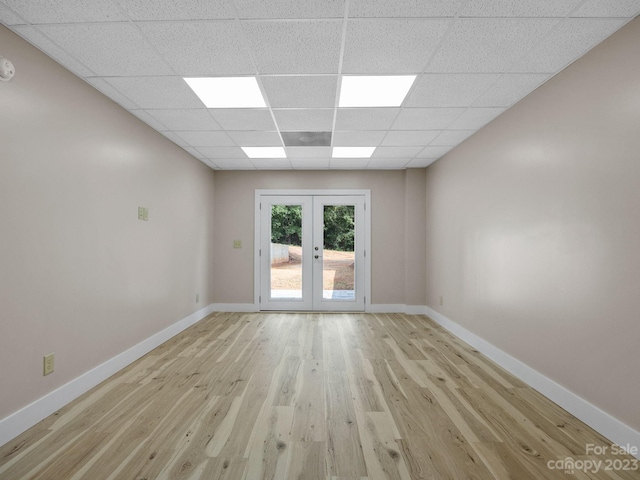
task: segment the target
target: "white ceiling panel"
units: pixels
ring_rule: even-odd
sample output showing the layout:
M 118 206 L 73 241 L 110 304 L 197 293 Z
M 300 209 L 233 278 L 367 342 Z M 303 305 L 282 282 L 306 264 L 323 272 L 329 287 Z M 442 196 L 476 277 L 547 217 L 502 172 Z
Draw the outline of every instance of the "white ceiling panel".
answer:
M 374 73 L 385 74 L 418 73 L 423 70 L 428 60 L 446 31 L 451 20 L 447 19 L 358 19 L 349 22 L 346 35 L 343 68 L 343 73 Z
M 291 74 L 338 73 L 342 30 L 342 21 L 336 20 L 311 20 L 309 21 L 243 21 L 243 26 L 253 51 L 259 74 Z
M 218 163 L 218 159 L 247 159 L 246 155 L 240 147 L 222 146 L 203 146 L 201 147 L 196 147 L 199 152 L 206 158 L 213 159 Z
M 331 147 L 321 147 L 316 146 L 312 147 L 286 147 L 286 150 L 288 158 L 327 158 L 331 157 Z
M 542 0 L 530 1 L 498 0 L 474 0 L 467 3 L 460 13 L 460 17 L 563 17 L 569 14 L 583 0 Z
M 466 18 L 457 20 L 452 30 L 448 35 L 427 68 L 427 72 L 476 73 L 503 73 L 516 61 L 539 42 L 559 21 L 558 19 L 523 19 L 501 18 L 484 18 L 470 19 Z
M 330 168 L 330 157 L 324 157 L 322 158 L 294 158 L 290 159 L 290 163 L 294 169 L 315 170 L 322 170 Z
M 311 1 L 289 0 L 272 0 L 268 1 L 260 0 L 234 0 L 238 14 L 241 19 L 248 19 L 311 18 L 315 19 L 324 18 L 340 18 L 344 16 L 345 0 L 315 0 Z
M 35 0 L 0 0 L 0 21 L 186 151 L 214 169 L 342 169 L 423 168 L 463 142 L 507 108 L 512 106 L 640 13 L 640 0 L 266 0 Z M 416 80 L 401 106 L 390 108 L 340 108 L 337 101 L 345 75 L 377 75 L 416 75 Z M 206 108 L 182 77 L 256 77 L 266 104 L 265 108 Z M 331 147 L 288 147 L 286 159 L 249 159 L 240 147 L 281 147 L 284 132 L 330 132 L 333 147 L 377 147 L 373 158 L 331 159 Z
M 500 76 L 496 82 L 476 100 L 473 102 L 472 106 L 481 107 L 509 107 L 521 99 L 549 78 L 549 74 L 505 74 Z
M 142 109 L 199 108 L 203 107 L 202 103 L 181 77 L 166 77 L 162 76 L 154 77 L 121 77 L 105 78 L 104 80 L 120 93 L 129 99 Z
M 251 147 L 258 146 L 282 146 L 282 142 L 279 133 L 276 131 L 229 131 L 228 129 L 227 133 L 232 140 L 239 146 Z
M 210 113 L 221 127 L 226 130 L 247 130 L 270 131 L 276 130 L 271 113 L 268 109 L 244 109 L 211 109 Z
M 400 130 L 396 131 L 389 131 L 381 144 L 387 146 L 424 146 L 429 145 L 431 141 L 435 139 L 441 132 L 440 130 L 427 130 L 403 131 Z
M 28 41 L 46 53 L 52 58 L 65 67 L 77 75 L 82 76 L 90 76 L 96 74 L 55 44 L 39 30 L 30 26 L 15 26 L 14 30 Z
M 369 131 L 334 131 L 332 138 L 332 146 L 378 146 L 383 140 L 387 132 L 383 130 L 371 130 Z
M 337 111 L 335 130 L 385 130 L 389 129 L 400 111 L 400 108 L 342 108 Z
M 397 158 L 410 159 L 416 156 L 424 147 L 418 146 L 378 146 L 371 157 L 374 158 Z
M 422 151 L 417 154 L 416 158 L 438 158 L 442 156 L 448 152 L 454 147 L 451 146 L 426 146 Z
M 7 26 L 22 25 L 29 23 L 7 7 L 1 4 L 0 5 L 0 23 Z
M 336 103 L 337 81 L 338 77 L 334 75 L 327 76 L 264 76 L 260 78 L 270 105 L 273 108 L 333 108 Z
M 138 29 L 131 24 L 116 23 L 105 24 L 44 25 L 40 27 L 41 31 L 78 61 L 85 65 L 99 76 L 169 75 L 173 73 L 165 62 L 146 41 Z
M 406 168 L 424 168 L 430 165 L 436 161 L 438 159 L 434 158 L 415 158 L 410 161 L 406 166 Z
M 30 23 L 36 24 L 59 23 L 97 22 L 118 21 L 126 21 L 127 18 L 116 5 L 109 0 L 104 0 L 97 2 L 93 0 L 4 0 L 5 4 Z
M 178 136 L 182 138 L 188 144 L 200 149 L 200 147 L 234 146 L 236 145 L 225 132 L 219 131 L 179 131 L 181 132 L 176 132 Z
M 462 142 L 472 135 L 477 131 L 475 130 L 446 130 L 439 134 L 430 144 L 430 146 L 455 146 Z
M 349 4 L 349 16 L 354 17 L 381 17 L 396 18 L 403 17 L 407 18 L 412 17 L 454 17 L 464 2 L 461 0 L 422 0 L 418 1 L 414 0 L 351 0 Z
M 220 130 L 221 128 L 209 113 L 207 109 L 201 108 L 199 109 L 183 109 L 155 110 L 146 110 L 147 113 L 163 125 L 165 130 L 187 131 L 206 130 Z
M 464 107 L 469 105 L 490 87 L 500 76 L 496 74 L 429 74 L 418 77 L 405 103 L 406 107 Z
M 255 73 L 255 68 L 238 24 L 229 20 L 212 22 L 144 23 L 138 25 L 149 41 L 167 61 L 175 73 L 185 76 L 194 76 L 205 75 L 210 76 L 231 74 L 238 75 L 251 74 Z
M 558 28 L 554 29 L 546 38 L 531 51 L 514 64 L 510 70 L 516 72 L 554 72 L 561 69 L 582 55 L 594 45 L 600 42 L 623 25 L 626 20 L 616 19 L 599 19 L 571 18 L 562 20 Z
M 633 18 L 640 14 L 640 2 L 637 0 L 587 0 L 570 16 L 579 17 L 622 17 Z
M 464 112 L 465 108 L 404 108 L 400 113 L 392 128 L 394 130 L 441 130 L 446 128 Z
M 452 123 L 448 127 L 453 130 L 465 130 L 478 129 L 485 125 L 506 110 L 503 108 L 469 108 Z
M 331 131 L 332 127 L 334 111 L 333 109 L 274 109 L 273 111 L 280 131 Z
M 232 19 L 235 15 L 230 3 L 224 0 L 181 0 L 177 2 L 174 0 L 117 0 L 122 9 L 127 13 L 130 18 L 137 21 L 154 20 L 158 21 L 167 20 L 200 20 L 223 19 Z

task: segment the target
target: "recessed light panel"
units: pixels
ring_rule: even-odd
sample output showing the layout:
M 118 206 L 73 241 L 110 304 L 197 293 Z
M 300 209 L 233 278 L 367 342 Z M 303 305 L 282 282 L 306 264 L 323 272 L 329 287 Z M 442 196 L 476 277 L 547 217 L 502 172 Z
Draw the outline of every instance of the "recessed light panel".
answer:
M 286 154 L 283 147 L 241 147 L 242 149 L 249 158 L 286 158 Z
M 208 108 L 257 108 L 266 107 L 266 104 L 255 77 L 195 77 L 193 78 L 183 78 L 186 82 L 205 105 Z
M 413 75 L 405 75 L 401 76 L 343 76 L 341 86 L 339 103 L 339 107 L 397 107 L 401 105 L 404 100 L 416 77 Z
M 375 151 L 376 147 L 333 147 L 332 158 L 370 158 L 374 151 Z

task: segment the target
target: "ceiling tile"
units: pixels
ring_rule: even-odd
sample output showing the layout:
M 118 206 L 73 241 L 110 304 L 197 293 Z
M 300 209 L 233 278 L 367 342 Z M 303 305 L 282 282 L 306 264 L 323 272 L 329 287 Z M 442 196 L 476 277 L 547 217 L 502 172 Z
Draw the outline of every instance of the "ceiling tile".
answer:
M 234 12 L 229 3 L 225 1 L 197 0 L 181 0 L 177 2 L 174 0 L 117 0 L 124 11 L 134 20 L 140 21 L 149 20 L 200 20 L 223 19 L 232 19 L 235 17 Z
M 366 169 L 373 170 L 398 169 L 402 169 L 409 163 L 410 159 L 408 158 L 371 158 Z
M 577 11 L 572 13 L 571 16 L 578 17 L 622 17 L 633 18 L 640 15 L 640 3 L 636 0 L 586 0 L 583 4 Z
M 211 109 L 210 113 L 222 128 L 226 130 L 247 130 L 270 131 L 275 131 L 276 127 L 273 121 L 271 114 L 268 109 L 254 109 L 244 108 L 242 109 Z
M 243 21 L 243 26 L 255 55 L 255 60 L 260 74 L 338 73 L 341 40 L 342 34 L 342 21 L 336 20 L 324 20 L 296 21 L 292 20 L 283 22 L 269 21 Z
M 369 131 L 337 131 L 333 133 L 332 142 L 333 146 L 378 146 L 384 139 L 386 131 L 380 130 L 371 130 Z
M 26 26 L 14 26 L 13 30 L 41 50 L 56 61 L 77 75 L 82 76 L 87 76 L 96 75 L 91 70 L 71 56 L 65 51 L 61 49 L 42 33 L 34 27 Z
M 206 158 L 212 159 L 216 159 L 216 163 L 218 163 L 217 159 L 247 159 L 247 157 L 240 147 L 224 146 L 201 146 L 195 148 Z
M 426 146 L 422 151 L 417 154 L 416 158 L 435 158 L 433 159 L 439 158 L 448 152 L 454 147 L 450 146 Z
M 627 20 L 617 19 L 601 19 L 572 18 L 562 20 L 560 25 L 549 34 L 544 40 L 512 66 L 510 70 L 516 72 L 556 72 L 563 68 L 610 35 L 624 24 Z
M 198 159 L 201 160 L 205 159 L 205 156 L 194 147 L 182 147 L 186 152 Z
M 100 76 L 162 75 L 172 73 L 169 67 L 155 52 L 136 27 L 131 24 L 115 24 L 42 25 L 39 29 L 60 47 L 64 49 L 74 58 L 85 65 Z
M 165 130 L 190 130 L 194 131 L 201 130 L 220 130 L 220 127 L 204 107 L 199 109 L 192 109 L 146 110 L 147 113 L 163 125 Z
M 140 107 L 137 105 L 127 97 L 123 95 L 104 79 L 97 77 L 92 78 L 87 78 L 86 81 L 95 88 L 106 96 L 126 109 L 137 109 Z
M 189 146 L 183 139 L 178 136 L 173 132 L 166 131 L 162 131 L 161 134 L 174 143 L 182 147 L 186 147 Z
M 540 41 L 559 21 L 558 19 L 531 19 L 489 18 L 467 19 L 458 19 L 453 28 L 444 41 L 425 71 L 437 73 L 479 73 L 504 72 L 513 63 Z
M 507 109 L 504 108 L 469 108 L 448 127 L 454 130 L 475 129 L 479 129 L 491 121 Z
M 135 103 L 141 108 L 146 109 L 198 108 L 203 107 L 202 103 L 181 77 L 167 77 L 160 76 L 156 77 L 121 77 L 105 78 L 106 81 L 121 94 L 125 96 Z
M 406 168 L 424 168 L 430 165 L 436 161 L 438 159 L 434 158 L 415 158 L 410 161 L 406 166 Z
M 36 24 L 57 23 L 123 21 L 128 20 L 118 7 L 108 0 L 102 0 L 98 2 L 91 0 L 41 0 L 37 1 L 13 0 L 4 0 L 4 3 L 30 23 Z
M 287 154 L 288 158 L 331 158 L 331 147 L 286 147 Z
M 258 146 L 282 146 L 282 142 L 279 134 L 275 131 L 229 131 L 225 131 L 233 141 L 239 146 L 251 147 Z
M 499 77 L 495 83 L 471 105 L 478 107 L 509 107 L 521 99 L 549 78 L 550 74 L 504 74 Z
M 207 147 L 230 146 L 235 146 L 234 142 L 231 140 L 225 132 L 217 131 L 179 131 L 181 132 L 174 132 L 188 144 L 195 147 Z
M 445 130 L 432 141 L 429 146 L 455 146 L 462 142 L 472 135 L 477 131 L 475 130 Z
M 436 19 L 355 19 L 348 22 L 345 44 L 342 73 L 418 73 L 422 71 L 431 55 L 447 30 L 450 20 Z
M 500 77 L 496 74 L 426 74 L 418 77 L 404 105 L 408 107 L 465 107 L 469 105 Z
M 403 108 L 393 126 L 393 130 L 441 130 L 446 128 L 458 117 L 466 110 L 463 108 Z
M 330 168 L 330 158 L 325 157 L 323 158 L 300 158 L 298 159 L 294 158 L 290 159 L 290 163 L 294 169 L 315 170 L 324 170 Z
M 333 108 L 336 103 L 337 81 L 338 76 L 264 76 L 260 78 L 264 88 L 269 105 L 273 108 Z
M 454 17 L 464 0 L 423 0 L 419 1 L 413 0 L 351 0 L 349 6 L 349 17 L 387 17 L 391 18 L 398 17 Z
M 246 19 L 311 18 L 311 19 L 326 18 L 342 18 L 344 15 L 344 8 L 345 0 L 315 0 L 311 1 L 289 0 L 271 0 L 267 2 L 263 0 L 233 0 L 238 12 L 239 18 Z
M 4 5 L 0 4 L 0 23 L 7 26 L 22 25 L 26 24 L 27 22 Z
M 226 170 L 256 170 L 256 167 L 252 164 L 250 160 L 246 158 L 238 158 L 236 159 L 218 159 L 214 160 L 215 164 L 221 169 Z
M 524 1 L 502 0 L 475 0 L 467 3 L 460 13 L 460 17 L 564 17 L 576 7 L 583 0 L 546 0 Z
M 370 161 L 368 158 L 364 159 L 354 158 L 332 158 L 329 165 L 331 169 L 339 169 L 358 170 L 365 169 Z
M 416 156 L 424 147 L 418 146 L 378 146 L 371 157 L 374 158 L 402 158 L 407 160 L 412 158 Z
M 440 134 L 441 130 L 424 130 L 406 131 L 399 130 L 395 131 L 389 131 L 381 144 L 387 146 L 426 146 L 435 138 Z
M 399 112 L 400 108 L 339 108 L 337 112 L 335 129 L 338 130 L 354 131 L 359 130 L 385 130 L 390 128 Z
M 158 51 L 177 74 L 186 76 L 209 75 L 207 76 L 230 74 L 238 75 L 256 73 L 250 54 L 237 23 L 230 21 L 217 21 L 213 22 L 144 23 L 138 25 L 149 41 Z
M 334 109 L 274 109 L 273 112 L 280 131 L 331 131 L 333 122 Z
M 154 129 L 158 131 L 166 130 L 166 127 L 159 122 L 143 110 L 132 109 L 128 111 Z
M 258 169 L 265 170 L 263 169 L 278 170 L 290 170 L 292 167 L 289 159 L 285 158 L 251 158 L 251 163 Z

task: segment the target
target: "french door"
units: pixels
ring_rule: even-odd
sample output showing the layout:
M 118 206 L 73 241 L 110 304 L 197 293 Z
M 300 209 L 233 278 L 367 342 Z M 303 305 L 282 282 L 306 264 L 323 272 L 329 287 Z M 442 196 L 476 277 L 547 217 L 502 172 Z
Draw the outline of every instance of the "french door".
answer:
M 259 195 L 259 222 L 260 234 L 258 260 L 260 266 L 259 281 L 259 301 L 261 310 L 272 310 L 363 311 L 365 306 L 365 195 Z

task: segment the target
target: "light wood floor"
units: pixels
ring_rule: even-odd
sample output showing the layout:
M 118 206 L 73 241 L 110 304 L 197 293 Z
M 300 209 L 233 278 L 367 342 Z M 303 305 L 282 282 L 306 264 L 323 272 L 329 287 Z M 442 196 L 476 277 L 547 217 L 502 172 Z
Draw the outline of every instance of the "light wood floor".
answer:
M 32 479 L 61 480 L 74 479 L 382 479 L 581 479 L 592 478 L 623 479 L 640 478 L 639 472 L 619 468 L 604 472 L 604 462 L 596 473 L 568 472 L 547 467 L 550 460 L 626 460 L 632 469 L 633 457 L 585 455 L 586 444 L 611 445 L 607 440 L 425 317 L 396 314 L 241 314 L 217 313 L 198 323 L 13 440 L 0 449 L 0 479 Z

